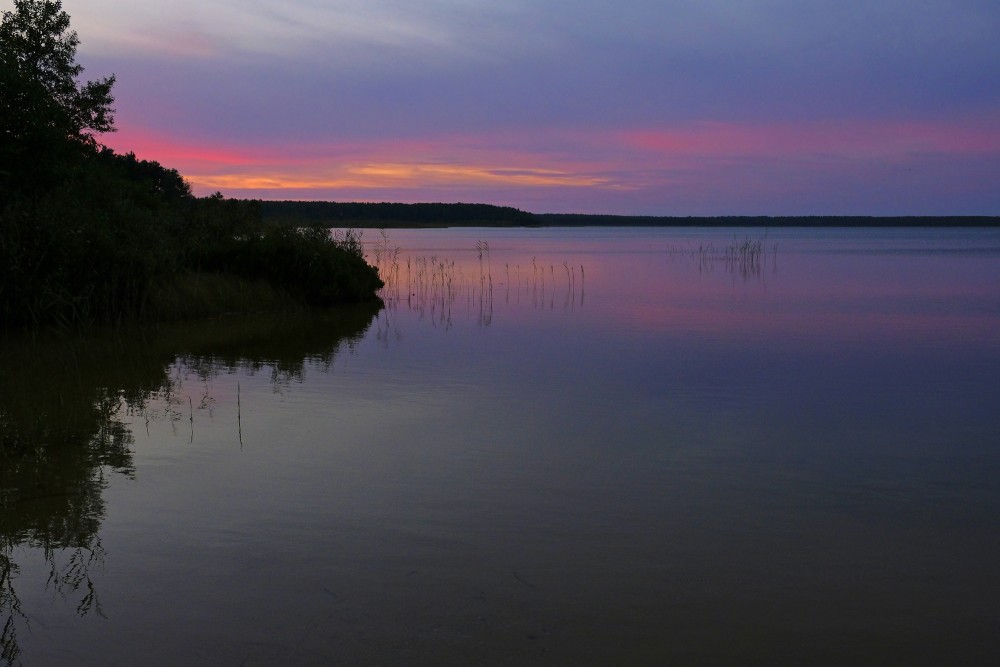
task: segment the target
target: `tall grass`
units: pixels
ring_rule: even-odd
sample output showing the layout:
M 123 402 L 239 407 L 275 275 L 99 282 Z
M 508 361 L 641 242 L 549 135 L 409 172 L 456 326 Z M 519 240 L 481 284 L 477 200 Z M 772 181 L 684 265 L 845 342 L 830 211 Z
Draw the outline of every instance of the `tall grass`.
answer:
M 404 307 L 446 329 L 451 327 L 456 309 L 463 309 L 474 317 L 481 326 L 490 326 L 493 321 L 497 299 L 520 303 L 522 299 L 539 308 L 556 309 L 557 299 L 567 309 L 582 305 L 584 269 L 563 261 L 561 271 L 556 271 L 556 264 L 542 265 L 533 257 L 531 274 L 522 273 L 520 265 L 505 263 L 501 274 L 494 276 L 492 269 L 493 249 L 488 240 L 477 240 L 474 246 L 464 253 L 465 259 L 432 255 L 411 255 L 392 243 L 388 234 L 381 230 L 379 240 L 368 245 L 371 263 L 377 267 L 385 283 L 380 295 L 388 307 L 378 330 L 378 339 L 385 344 L 391 339 L 394 325 L 390 318 L 393 310 Z
M 754 238 L 746 237 L 742 239 L 735 237 L 729 244 L 717 245 L 711 242 L 699 244 L 697 248 L 690 246 L 683 248 L 668 246 L 667 256 L 693 259 L 697 261 L 700 270 L 714 270 L 717 266 L 746 279 L 760 276 L 769 263 L 772 268 L 776 265 L 778 244 L 768 245 L 766 232 L 762 237 Z

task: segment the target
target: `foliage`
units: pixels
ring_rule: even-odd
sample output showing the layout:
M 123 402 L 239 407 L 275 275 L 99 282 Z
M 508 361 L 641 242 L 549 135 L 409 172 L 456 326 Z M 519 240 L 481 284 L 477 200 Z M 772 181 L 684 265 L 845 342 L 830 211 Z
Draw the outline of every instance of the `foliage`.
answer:
M 534 215 L 514 208 L 480 204 L 458 203 L 420 203 L 416 204 L 292 201 L 260 201 L 262 215 L 268 220 L 333 227 L 368 227 L 383 228 L 406 227 L 461 226 L 531 226 L 539 224 Z
M 220 196 L 196 199 L 175 171 L 105 149 L 93 153 L 58 187 L 50 188 L 42 200 L 15 199 L 0 211 L 0 313 L 6 326 L 56 325 L 62 328 L 159 315 L 149 307 L 152 293 L 178 281 L 190 281 L 191 272 L 224 273 L 250 281 L 265 280 L 300 303 L 314 305 L 371 299 L 381 284 L 374 269 L 365 263 L 358 244 L 338 243 L 327 231 L 269 226 L 262 223 L 253 203 L 224 199 Z M 191 303 L 191 315 L 205 314 L 200 304 Z M 223 282 L 238 290 L 243 282 Z
M 1000 227 L 1000 216 L 700 216 L 639 216 L 580 214 L 536 214 L 538 224 L 546 226 L 579 227 L 593 226 L 610 227 L 745 227 L 768 228 L 792 227 Z
M 324 231 L 272 228 L 261 221 L 258 203 L 226 200 L 219 194 L 199 200 L 178 172 L 130 154 L 121 155 L 99 145 L 94 134 L 113 130 L 112 77 L 79 85 L 76 79 L 84 69 L 74 61 L 78 38 L 58 0 L 15 0 L 15 10 L 4 12 L 0 32 L 0 279 L 0 327 L 54 325 L 63 328 L 156 315 L 149 307 L 151 295 L 173 284 L 229 285 L 236 289 L 263 279 L 301 303 L 316 304 L 373 299 L 381 284 L 374 269 L 364 262 L 359 244 L 337 242 Z M 200 271 L 227 273 L 238 280 L 203 281 L 191 276 Z M 199 290 L 175 289 L 173 293 L 194 296 Z M 204 304 L 193 304 L 192 314 L 204 312 Z M 217 303 L 235 303 L 241 299 L 221 298 Z
M 183 222 L 184 254 L 186 264 L 199 271 L 228 273 L 249 280 L 265 280 L 313 305 L 328 305 L 339 302 L 370 299 L 382 285 L 375 270 L 365 262 L 360 244 L 352 242 L 351 238 L 337 240 L 324 228 L 299 228 L 265 224 L 260 218 L 257 202 L 225 199 L 217 195 L 197 202 Z
M 51 184 L 63 167 L 83 150 L 94 145 L 94 134 L 113 131 L 113 76 L 80 84 L 77 79 L 84 69 L 74 61 L 79 40 L 75 32 L 69 29 L 69 18 L 58 0 L 14 0 L 15 11 L 5 11 L 0 26 L 0 125 L 3 141 L 0 150 L 0 189 L 39 189 Z

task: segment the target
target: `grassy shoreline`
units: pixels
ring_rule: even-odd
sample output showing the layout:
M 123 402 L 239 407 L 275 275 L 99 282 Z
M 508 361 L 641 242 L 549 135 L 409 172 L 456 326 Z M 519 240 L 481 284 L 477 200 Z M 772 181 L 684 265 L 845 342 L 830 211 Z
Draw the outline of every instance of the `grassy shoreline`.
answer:
M 194 198 L 179 175 L 158 165 L 103 150 L 86 157 L 57 184 L 39 193 L 14 195 L 0 206 L 0 329 L 50 328 L 71 331 L 107 324 L 195 318 L 233 312 L 279 311 L 294 308 L 380 300 L 376 292 L 383 286 L 376 269 L 367 263 L 359 240 L 350 235 L 335 237 L 327 229 L 270 224 L 262 219 L 254 205 L 221 197 Z

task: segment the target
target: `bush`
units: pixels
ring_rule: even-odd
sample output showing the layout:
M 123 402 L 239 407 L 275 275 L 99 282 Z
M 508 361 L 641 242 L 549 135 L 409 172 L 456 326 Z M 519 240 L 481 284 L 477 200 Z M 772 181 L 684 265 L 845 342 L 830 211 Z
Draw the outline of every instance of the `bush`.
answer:
M 246 279 L 262 279 L 297 296 L 312 305 L 327 305 L 343 302 L 356 302 L 375 299 L 375 292 L 383 286 L 376 270 L 365 262 L 359 248 L 334 240 L 327 229 L 300 229 L 284 226 L 253 228 L 252 233 L 232 234 L 217 238 L 211 243 L 192 249 L 192 264 L 203 270 L 230 272 Z
M 302 304 L 321 305 L 377 299 L 375 293 L 382 285 L 376 270 L 365 262 L 359 244 L 334 240 L 326 229 L 303 229 L 263 225 L 254 202 L 226 200 L 219 195 L 203 199 L 193 198 L 177 173 L 152 163 L 102 150 L 85 159 L 58 187 L 50 188 L 42 198 L 14 197 L 0 211 L 0 316 L 5 327 L 51 325 L 70 329 L 96 322 L 114 322 L 158 315 L 147 307 L 155 286 L 176 281 L 183 274 L 203 272 L 226 274 L 242 280 L 218 283 L 236 286 L 265 281 Z M 236 294 L 219 302 L 246 301 Z
M 374 293 L 381 285 L 375 270 L 364 262 L 357 244 L 334 242 L 324 230 L 267 229 L 261 223 L 257 202 L 225 201 L 220 194 L 200 201 L 192 196 L 190 187 L 176 171 L 129 154 L 120 156 L 96 143 L 95 135 L 113 130 L 113 77 L 82 83 L 77 80 L 84 69 L 74 61 L 79 40 L 58 0 L 14 0 L 14 10 L 0 13 L 0 184 L 0 327 L 50 325 L 73 327 L 97 321 L 118 321 L 145 316 L 153 288 L 158 284 L 191 285 L 190 275 L 206 270 L 227 273 L 252 281 L 265 280 L 310 305 L 377 299 Z M 212 285 L 247 285 L 246 281 L 214 280 Z

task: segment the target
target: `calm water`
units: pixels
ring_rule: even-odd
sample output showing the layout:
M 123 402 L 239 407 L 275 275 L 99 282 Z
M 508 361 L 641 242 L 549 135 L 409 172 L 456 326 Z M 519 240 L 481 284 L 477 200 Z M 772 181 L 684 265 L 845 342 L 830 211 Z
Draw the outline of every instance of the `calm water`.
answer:
M 685 664 L 999 664 L 1000 640 L 1000 230 L 606 230 L 472 230 L 365 232 L 369 255 L 389 277 L 385 309 L 296 317 L 238 319 L 145 330 L 76 342 L 6 341 L 0 384 L 0 622 L 6 661 L 35 664 L 650 665 Z M 733 257 L 728 250 L 746 239 L 763 241 L 762 253 Z

